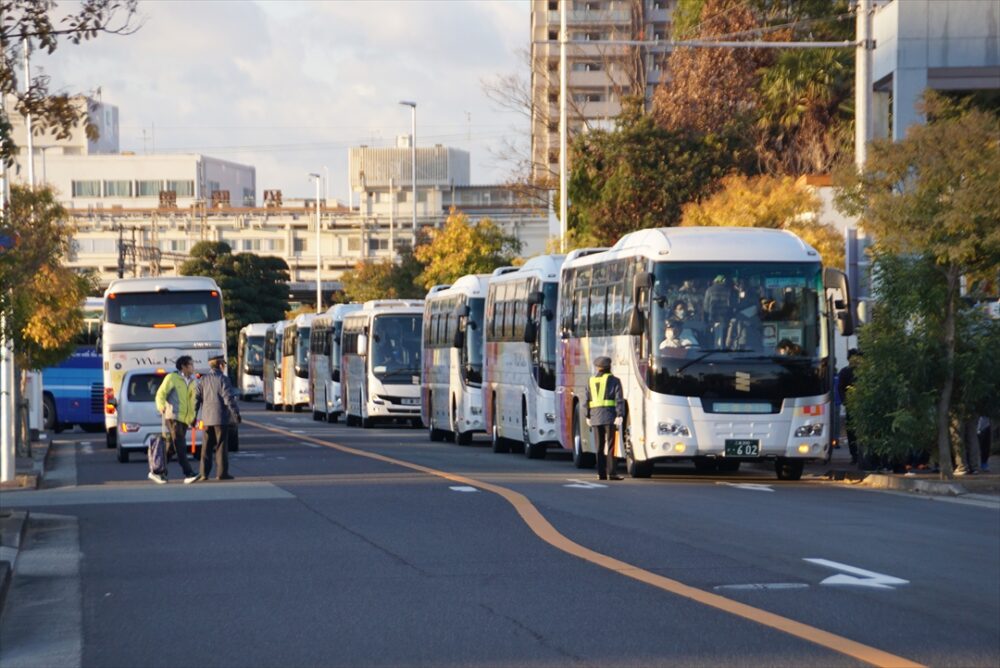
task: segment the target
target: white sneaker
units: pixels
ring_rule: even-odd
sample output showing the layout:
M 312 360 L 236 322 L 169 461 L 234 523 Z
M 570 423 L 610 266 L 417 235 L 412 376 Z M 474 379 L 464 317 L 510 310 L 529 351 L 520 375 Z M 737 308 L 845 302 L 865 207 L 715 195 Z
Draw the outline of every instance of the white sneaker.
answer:
M 147 477 L 152 481 L 158 484 L 166 484 L 167 480 L 161 476 L 153 472 L 150 472 Z
M 195 482 L 199 480 L 200 476 L 197 474 L 184 478 L 183 483 L 184 484 L 190 484 Z

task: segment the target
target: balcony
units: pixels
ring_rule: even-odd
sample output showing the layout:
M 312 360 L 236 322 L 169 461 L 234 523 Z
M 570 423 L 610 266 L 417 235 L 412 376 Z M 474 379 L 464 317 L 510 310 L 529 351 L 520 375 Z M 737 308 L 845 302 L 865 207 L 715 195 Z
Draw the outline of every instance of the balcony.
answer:
M 631 20 L 631 12 L 627 10 L 568 10 L 567 15 L 567 26 L 628 24 Z M 549 11 L 548 16 L 549 25 L 559 25 L 561 21 L 559 11 Z

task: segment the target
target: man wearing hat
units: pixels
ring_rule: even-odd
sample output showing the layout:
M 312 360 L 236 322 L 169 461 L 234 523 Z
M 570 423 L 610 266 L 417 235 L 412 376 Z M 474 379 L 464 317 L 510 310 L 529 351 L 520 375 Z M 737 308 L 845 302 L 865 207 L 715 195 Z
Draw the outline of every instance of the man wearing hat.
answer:
M 622 425 L 624 413 L 624 402 L 621 381 L 611 374 L 611 359 L 603 355 L 595 360 L 596 374 L 589 379 L 585 400 L 586 422 L 593 432 L 597 454 L 597 467 L 600 480 L 619 480 L 624 479 L 615 473 L 616 463 L 614 448 L 616 428 Z
M 206 435 L 201 454 L 199 480 L 207 480 L 212 468 L 213 454 L 215 459 L 217 471 L 217 480 L 229 480 L 233 478 L 228 471 L 228 454 L 227 447 L 229 424 L 242 422 L 233 387 L 228 377 L 224 372 L 226 364 L 224 356 L 218 356 L 209 360 L 210 372 L 201 378 L 195 390 L 195 413 L 200 412 Z

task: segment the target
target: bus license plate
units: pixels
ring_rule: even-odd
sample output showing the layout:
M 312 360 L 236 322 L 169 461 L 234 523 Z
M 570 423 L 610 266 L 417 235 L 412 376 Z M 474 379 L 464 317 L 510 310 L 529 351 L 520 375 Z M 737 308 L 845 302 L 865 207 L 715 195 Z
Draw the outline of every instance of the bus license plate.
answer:
M 760 445 L 758 439 L 727 439 L 725 442 L 725 455 L 728 457 L 758 457 Z

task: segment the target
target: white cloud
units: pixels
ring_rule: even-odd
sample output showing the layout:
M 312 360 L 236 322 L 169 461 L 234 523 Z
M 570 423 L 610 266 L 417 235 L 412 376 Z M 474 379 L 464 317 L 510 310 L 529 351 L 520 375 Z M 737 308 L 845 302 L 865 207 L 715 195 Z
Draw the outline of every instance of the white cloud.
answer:
M 146 19 L 141 31 L 129 37 L 103 36 L 79 46 L 65 44 L 52 56 L 37 55 L 33 64 L 44 67 L 56 86 L 72 92 L 102 89 L 103 100 L 119 105 L 123 150 L 176 150 L 195 151 L 257 166 L 258 189 L 279 188 L 292 197 L 312 194 L 306 174 L 327 165 L 331 172 L 330 195 L 346 198 L 346 148 L 359 143 L 391 143 L 396 135 L 409 133 L 409 112 L 396 103 L 402 98 L 418 101 L 418 144 L 441 143 L 471 150 L 474 182 L 491 183 L 505 176 L 488 151 L 520 121 L 512 115 L 494 111 L 480 89 L 480 80 L 521 68 L 516 51 L 528 44 L 530 26 L 527 0 L 468 2 L 454 0 L 409 2 L 142 2 L 139 11 Z

